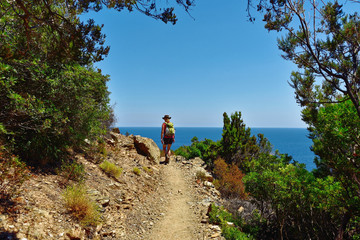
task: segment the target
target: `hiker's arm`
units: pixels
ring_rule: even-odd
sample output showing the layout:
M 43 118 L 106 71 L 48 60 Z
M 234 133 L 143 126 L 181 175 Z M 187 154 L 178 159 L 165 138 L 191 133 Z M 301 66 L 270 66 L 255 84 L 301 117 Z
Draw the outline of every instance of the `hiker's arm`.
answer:
M 164 129 L 164 124 L 162 124 L 161 137 L 161 142 L 163 143 Z

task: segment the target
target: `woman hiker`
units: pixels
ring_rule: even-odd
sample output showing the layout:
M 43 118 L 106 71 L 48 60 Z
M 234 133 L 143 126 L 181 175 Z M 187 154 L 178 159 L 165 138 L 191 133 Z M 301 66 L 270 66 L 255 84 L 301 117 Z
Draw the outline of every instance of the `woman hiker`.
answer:
M 164 122 L 162 125 L 161 136 L 161 141 L 163 145 L 163 150 L 165 154 L 165 164 L 168 164 L 170 156 L 169 156 L 172 143 L 175 142 L 175 132 L 173 124 L 170 121 L 171 117 L 168 115 L 163 116 Z

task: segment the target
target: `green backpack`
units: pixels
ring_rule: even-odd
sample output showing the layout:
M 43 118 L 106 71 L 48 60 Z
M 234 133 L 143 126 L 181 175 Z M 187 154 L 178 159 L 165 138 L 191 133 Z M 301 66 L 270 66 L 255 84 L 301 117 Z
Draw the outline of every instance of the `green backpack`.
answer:
M 175 131 L 174 124 L 170 122 L 168 124 L 166 121 L 166 126 L 165 135 L 168 136 L 173 136 L 175 135 Z

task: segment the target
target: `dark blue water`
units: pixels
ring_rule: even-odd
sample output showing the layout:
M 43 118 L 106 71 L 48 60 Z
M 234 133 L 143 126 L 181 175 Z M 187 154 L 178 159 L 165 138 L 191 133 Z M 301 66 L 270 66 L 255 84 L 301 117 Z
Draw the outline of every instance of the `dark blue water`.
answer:
M 307 137 L 308 133 L 307 129 L 301 128 L 251 128 L 252 135 L 256 135 L 261 132 L 270 142 L 273 146 L 273 150 L 278 149 L 282 153 L 286 153 L 292 156 L 297 161 L 301 163 L 305 163 L 308 170 L 312 170 L 316 167 L 313 161 L 315 154 L 309 149 L 313 142 Z M 175 142 L 172 146 L 173 151 L 174 150 L 181 146 L 191 144 L 191 140 L 195 135 L 200 140 L 209 139 L 216 141 L 221 139 L 222 132 L 222 128 L 176 127 L 176 137 Z M 124 134 L 127 132 L 130 134 L 139 135 L 153 139 L 158 146 L 162 148 L 160 136 L 161 131 L 161 127 L 119 127 L 121 133 Z

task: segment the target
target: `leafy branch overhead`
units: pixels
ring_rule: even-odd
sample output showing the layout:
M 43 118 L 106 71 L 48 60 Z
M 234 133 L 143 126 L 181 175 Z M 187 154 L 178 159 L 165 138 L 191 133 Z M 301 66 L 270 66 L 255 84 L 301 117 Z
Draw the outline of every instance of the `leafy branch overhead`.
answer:
M 92 11 L 99 11 L 104 8 L 113 9 L 120 11 L 126 9 L 130 11 L 137 10 L 153 18 L 158 19 L 166 23 L 169 22 L 175 24 L 177 20 L 174 10 L 174 6 L 164 5 L 155 0 L 150 1 L 146 0 L 134 1 L 136 0 L 111 0 L 107 1 L 89 0 L 79 0 L 41 1 L 19 0 L 12 1 L 0 0 L 0 43 L 0 57 L 4 59 L 28 59 L 34 57 L 38 57 L 44 60 L 59 63 L 72 61 L 77 62 L 83 65 L 102 60 L 109 53 L 109 47 L 105 45 L 105 34 L 101 33 L 102 25 L 98 25 L 91 19 L 86 22 L 80 22 L 79 15 L 85 12 Z M 182 7 L 188 12 L 194 1 L 177 0 L 173 5 L 178 5 Z
M 296 99 L 303 106 L 311 106 L 315 108 L 321 104 L 334 103 L 345 100 L 350 99 L 356 108 L 357 113 L 360 118 L 360 99 L 359 95 L 360 69 L 359 53 L 360 49 L 360 17 L 357 12 L 349 13 L 344 13 L 344 4 L 351 4 L 355 7 L 359 5 L 357 1 L 342 4 L 337 1 L 310 1 L 288 0 L 267 1 L 261 0 L 256 8 L 264 14 L 265 27 L 270 31 L 274 30 L 283 32 L 284 36 L 278 40 L 279 49 L 283 51 L 283 58 L 291 61 L 297 65 L 300 70 L 292 73 L 290 85 L 295 89 Z

